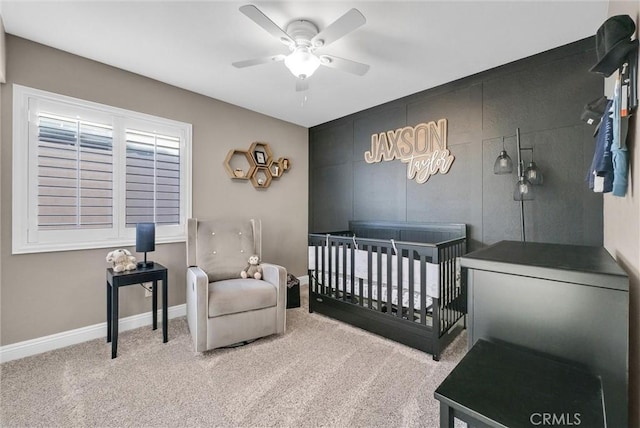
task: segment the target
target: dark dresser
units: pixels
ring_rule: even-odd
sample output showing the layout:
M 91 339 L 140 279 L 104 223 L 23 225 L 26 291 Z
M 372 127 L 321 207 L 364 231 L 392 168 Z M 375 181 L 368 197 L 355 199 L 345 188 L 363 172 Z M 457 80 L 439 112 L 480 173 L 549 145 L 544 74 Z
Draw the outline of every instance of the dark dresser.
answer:
M 628 423 L 628 374 L 629 278 L 604 248 L 598 247 L 507 241 L 500 242 L 461 257 L 461 264 L 468 289 L 468 335 L 470 348 L 480 339 L 503 341 L 524 347 L 562 361 L 572 363 L 602 378 L 607 425 L 611 427 L 626 427 Z

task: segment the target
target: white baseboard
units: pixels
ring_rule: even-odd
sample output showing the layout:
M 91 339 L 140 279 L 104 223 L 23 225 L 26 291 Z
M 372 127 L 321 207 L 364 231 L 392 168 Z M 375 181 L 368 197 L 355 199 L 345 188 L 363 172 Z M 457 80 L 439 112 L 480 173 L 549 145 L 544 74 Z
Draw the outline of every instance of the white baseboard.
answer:
M 89 326 L 21 342 L 0 347 L 0 363 L 22 358 L 56 349 L 100 338 L 106 337 L 106 332 L 107 324 L 105 322 Z M 120 319 L 118 328 L 120 332 L 134 329 L 152 324 L 152 314 L 150 310 L 149 312 Z M 169 319 L 186 316 L 186 304 L 169 307 L 168 314 Z M 302 286 L 309 284 L 309 275 L 298 277 Z M 158 319 L 161 320 L 162 312 L 158 310 Z
M 0 363 L 9 361 L 80 343 L 104 337 L 106 338 L 107 323 L 105 322 L 85 327 L 8 345 L 0 347 Z M 120 319 L 118 326 L 119 332 L 130 330 L 152 324 L 152 311 Z M 180 317 L 186 315 L 186 304 L 173 306 L 168 308 L 168 319 Z M 161 310 L 158 310 L 158 316 L 159 324 L 161 324 L 162 316 Z

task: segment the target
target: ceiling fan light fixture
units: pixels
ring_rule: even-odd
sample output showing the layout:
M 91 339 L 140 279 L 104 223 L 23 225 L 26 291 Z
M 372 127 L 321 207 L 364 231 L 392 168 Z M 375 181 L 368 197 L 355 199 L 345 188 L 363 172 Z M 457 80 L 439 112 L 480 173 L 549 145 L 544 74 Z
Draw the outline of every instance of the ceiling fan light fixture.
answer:
M 320 64 L 320 59 L 315 55 L 306 47 L 298 47 L 289 55 L 284 60 L 286 66 L 296 78 L 304 79 L 309 77 L 316 71 Z
M 248 4 L 240 7 L 240 12 L 250 19 L 277 40 L 288 46 L 291 53 L 287 56 L 283 54 L 233 62 L 232 65 L 237 68 L 243 68 L 282 60 L 293 75 L 301 81 L 309 77 L 322 65 L 359 76 L 363 76 L 369 70 L 369 65 L 338 57 L 314 54 L 316 49 L 328 46 L 366 23 L 366 19 L 363 14 L 354 7 L 320 31 L 314 23 L 306 19 L 295 19 L 286 26 L 286 30 L 276 24 L 254 5 Z

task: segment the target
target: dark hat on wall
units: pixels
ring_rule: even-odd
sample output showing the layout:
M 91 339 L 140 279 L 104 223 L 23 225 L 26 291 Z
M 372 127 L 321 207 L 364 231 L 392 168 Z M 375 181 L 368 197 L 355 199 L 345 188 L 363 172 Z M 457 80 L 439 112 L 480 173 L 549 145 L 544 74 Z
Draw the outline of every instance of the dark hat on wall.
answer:
M 605 112 L 605 109 L 609 100 L 603 96 L 586 104 L 581 115 L 581 120 L 586 122 L 590 125 L 598 125 L 601 119 Z
M 594 138 L 598 134 L 602 120 L 605 114 L 609 114 L 609 112 L 605 113 L 606 107 L 610 105 L 610 100 L 603 96 L 586 104 L 581 115 L 581 120 L 585 121 L 588 125 L 596 125 L 593 134 Z
M 606 20 L 597 31 L 596 36 L 596 51 L 598 62 L 589 71 L 602 74 L 608 77 L 623 64 L 627 55 L 630 51 L 638 46 L 638 40 L 629 40 L 635 33 L 636 25 L 629 15 L 616 15 Z

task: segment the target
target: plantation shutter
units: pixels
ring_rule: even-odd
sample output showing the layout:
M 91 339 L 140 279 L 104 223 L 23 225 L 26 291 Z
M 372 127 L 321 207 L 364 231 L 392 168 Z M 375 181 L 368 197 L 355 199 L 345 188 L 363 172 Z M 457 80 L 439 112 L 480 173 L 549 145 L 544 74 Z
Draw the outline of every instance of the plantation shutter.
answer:
M 89 122 L 62 116 L 40 113 L 38 117 L 37 174 L 37 188 L 38 208 L 37 219 L 38 229 L 45 230 L 103 228 L 111 228 L 113 224 L 113 128 L 109 125 Z
M 127 129 L 126 134 L 126 226 L 131 227 L 140 222 L 154 222 L 160 225 L 180 224 L 180 138 L 156 133 Z

